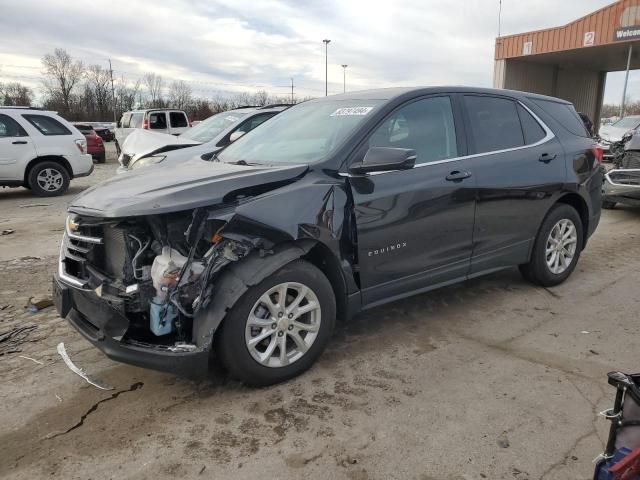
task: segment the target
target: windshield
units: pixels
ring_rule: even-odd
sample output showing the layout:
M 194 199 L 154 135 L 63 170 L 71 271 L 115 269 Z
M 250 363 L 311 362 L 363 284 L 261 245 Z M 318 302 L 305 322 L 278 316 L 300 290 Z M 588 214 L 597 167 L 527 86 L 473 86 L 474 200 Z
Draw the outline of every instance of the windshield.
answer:
M 616 122 L 612 124 L 613 127 L 620 128 L 629 129 L 633 129 L 637 128 L 640 124 L 640 117 L 625 117 Z
M 260 127 L 250 132 L 223 150 L 219 156 L 220 160 L 226 162 L 264 163 L 313 163 L 327 158 L 357 126 L 370 116 L 372 111 L 384 100 L 335 100 L 333 101 L 315 101 L 299 104 L 277 115 Z
M 205 143 L 210 141 L 224 130 L 240 121 L 240 120 L 248 114 L 246 112 L 221 112 L 210 117 L 179 135 L 179 137 L 204 143 Z

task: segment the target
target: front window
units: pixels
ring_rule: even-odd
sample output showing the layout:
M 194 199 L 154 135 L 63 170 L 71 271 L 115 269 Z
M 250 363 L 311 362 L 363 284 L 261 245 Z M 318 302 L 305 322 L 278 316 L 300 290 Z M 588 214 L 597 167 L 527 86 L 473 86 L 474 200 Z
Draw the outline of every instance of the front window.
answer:
M 259 128 L 252 131 L 225 149 L 219 156 L 220 160 L 226 162 L 236 162 L 276 164 L 314 163 L 325 159 L 336 150 L 351 133 L 371 115 L 373 110 L 384 100 L 327 100 L 306 102 L 295 106 L 279 114 Z
M 211 141 L 211 140 L 229 127 L 239 122 L 248 113 L 228 112 L 224 112 L 213 115 L 180 135 L 180 137 L 199 142 L 204 143 Z
M 27 136 L 27 134 L 24 130 L 15 120 L 8 116 L 0 113 L 0 138 L 12 137 L 16 137 Z

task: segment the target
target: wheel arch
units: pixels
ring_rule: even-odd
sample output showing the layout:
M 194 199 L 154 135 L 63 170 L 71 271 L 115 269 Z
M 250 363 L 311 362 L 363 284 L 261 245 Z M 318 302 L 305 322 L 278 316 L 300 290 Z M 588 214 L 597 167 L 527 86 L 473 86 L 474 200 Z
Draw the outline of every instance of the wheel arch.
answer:
M 582 224 L 583 229 L 582 248 L 584 249 L 587 243 L 589 228 L 589 208 L 587 203 L 578 193 L 572 192 L 568 192 L 558 198 L 554 206 L 558 204 L 565 204 L 574 208 L 579 214 Z
M 33 159 L 26 166 L 23 181 L 27 186 L 30 173 L 37 164 L 47 161 L 49 161 L 57 163 L 64 167 L 68 174 L 70 179 L 73 179 L 73 171 L 70 164 L 67 159 L 61 156 L 52 155 L 48 155 L 44 156 L 40 156 Z
M 328 248 L 320 242 L 308 239 L 279 243 L 265 255 L 265 250 L 255 250 L 242 259 L 228 266 L 215 281 L 214 292 L 209 299 L 207 307 L 202 309 L 194 318 L 193 329 L 193 342 L 201 348 L 207 349 L 211 346 L 215 334 L 228 312 L 249 288 L 257 284 L 286 265 L 297 259 L 303 259 L 320 269 L 330 282 L 336 298 L 336 305 L 338 318 L 346 314 L 347 305 L 346 296 L 346 283 L 340 268 L 339 262 Z M 340 293 L 341 286 L 345 287 Z

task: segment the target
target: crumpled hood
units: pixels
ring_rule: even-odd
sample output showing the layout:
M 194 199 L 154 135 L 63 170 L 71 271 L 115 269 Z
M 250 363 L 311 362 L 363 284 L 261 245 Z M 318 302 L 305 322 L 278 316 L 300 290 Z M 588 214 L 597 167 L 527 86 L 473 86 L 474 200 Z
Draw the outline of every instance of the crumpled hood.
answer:
M 605 126 L 601 127 L 599 132 L 599 136 L 603 139 L 610 142 L 617 142 L 621 140 L 624 134 L 632 129 L 626 128 L 615 127 L 610 125 Z
M 225 195 L 236 190 L 276 182 L 291 180 L 304 174 L 309 167 L 305 165 L 273 166 L 247 166 L 205 161 L 196 158 L 187 162 L 164 166 L 164 168 L 143 168 L 122 174 L 89 188 L 72 201 L 69 210 L 77 213 L 108 218 L 150 215 L 187 210 L 221 203 Z
M 130 157 L 129 164 L 141 158 L 165 151 L 192 146 L 201 144 L 199 142 L 178 136 L 141 129 L 135 129 L 126 139 L 121 147 L 122 153 Z

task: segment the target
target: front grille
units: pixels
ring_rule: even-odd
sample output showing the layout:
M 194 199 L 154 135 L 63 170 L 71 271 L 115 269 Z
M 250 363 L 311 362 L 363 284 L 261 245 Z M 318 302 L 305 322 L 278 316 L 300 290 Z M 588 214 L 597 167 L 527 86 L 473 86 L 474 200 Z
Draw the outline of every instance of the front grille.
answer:
M 611 183 L 615 185 L 638 187 L 640 187 L 640 169 L 621 169 L 619 170 L 614 170 L 610 171 L 607 175 Z
M 96 220 L 70 216 L 67 220 L 61 248 L 59 266 L 59 275 L 64 281 L 80 288 L 87 287 L 91 278 L 90 269 L 113 278 L 122 278 L 127 255 L 124 231 L 111 223 L 106 223 Z

